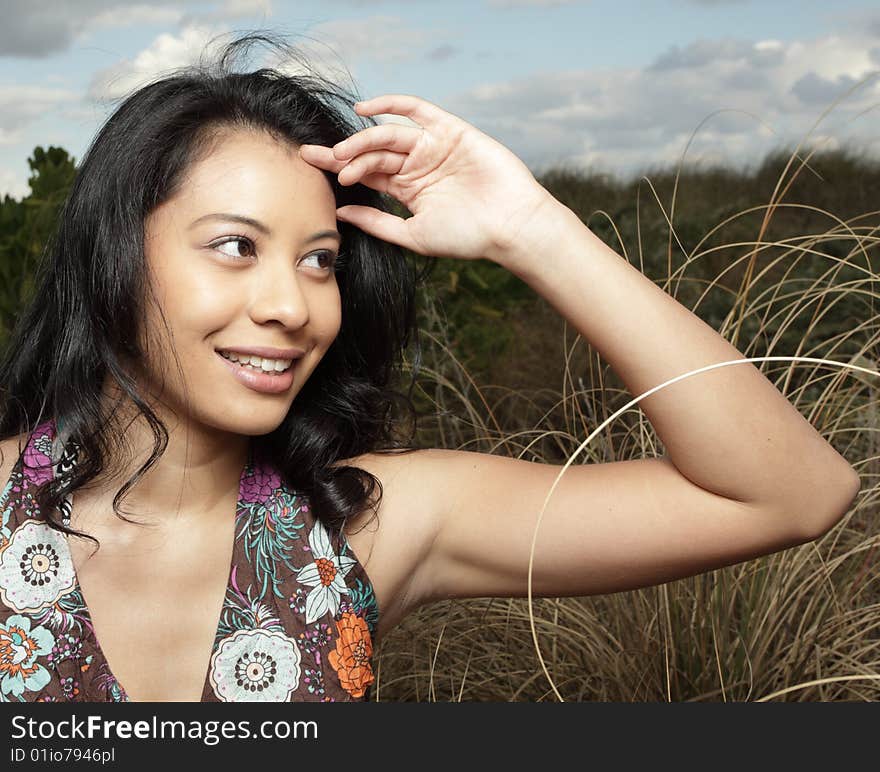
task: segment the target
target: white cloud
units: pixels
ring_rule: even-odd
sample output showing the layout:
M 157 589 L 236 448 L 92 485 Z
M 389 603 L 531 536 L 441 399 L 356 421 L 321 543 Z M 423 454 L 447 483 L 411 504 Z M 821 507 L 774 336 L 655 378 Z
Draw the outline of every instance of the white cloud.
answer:
M 174 24 L 179 22 L 183 15 L 183 11 L 176 7 L 165 7 L 143 4 L 115 6 L 102 11 L 90 20 L 89 31 L 102 28 L 122 28 L 147 24 Z
M 433 38 L 426 30 L 411 26 L 404 20 L 395 16 L 376 15 L 355 20 L 337 20 L 315 24 L 307 32 L 291 37 L 291 41 L 308 63 L 306 68 L 298 61 L 280 61 L 271 56 L 266 64 L 286 74 L 299 74 L 307 70 L 353 91 L 359 90 L 358 67 L 368 62 L 384 70 L 390 79 L 394 76 L 394 68 L 406 62 L 424 58 Z
M 273 13 L 271 0 L 226 0 L 221 12 L 228 18 L 258 14 L 263 13 L 270 15 Z
M 273 9 L 271 0 L 226 0 L 220 8 L 205 12 L 191 13 L 184 16 L 181 21 L 182 26 L 194 25 L 198 26 L 218 24 L 244 17 L 259 17 L 264 21 L 273 15 Z
M 0 0 L 0 16 L 3 20 L 0 30 L 0 51 L 5 56 L 32 58 L 43 58 L 68 49 L 73 41 L 87 38 L 94 30 L 104 28 L 122 28 L 140 25 L 179 24 L 184 27 L 219 24 L 243 17 L 255 16 L 263 20 L 273 15 L 271 0 L 226 0 L 221 3 L 209 3 L 206 11 L 204 0 L 152 0 L 148 3 L 138 0 L 79 0 L 75 2 L 39 2 L 25 3 L 20 0 Z
M 26 85 L 0 85 L 0 145 L 10 145 L 20 143 L 25 138 L 25 129 L 33 122 L 60 105 L 76 102 L 81 97 L 78 93 L 65 89 Z
M 756 51 L 776 51 L 780 50 L 784 47 L 781 41 L 774 39 L 766 39 L 754 43 L 754 47 Z
M 811 142 L 823 142 L 826 147 L 852 142 L 863 148 L 877 147 L 877 116 L 880 105 L 880 73 L 870 50 L 877 43 L 854 34 L 797 42 L 724 40 L 698 41 L 682 48 L 672 47 L 644 69 L 625 68 L 563 71 L 479 86 L 446 100 L 444 107 L 477 125 L 512 149 L 536 172 L 555 164 L 591 165 L 628 174 L 654 166 L 677 162 L 693 132 L 701 126 L 688 152 L 688 159 L 740 165 L 759 161 L 767 151 L 785 142 L 792 147 L 805 137 L 830 103 L 864 80 L 817 128 Z
M 87 36 L 94 23 L 103 26 L 120 26 L 143 22 L 151 12 L 155 15 L 172 9 L 179 4 L 171 0 L 154 0 L 149 6 L 142 2 L 127 2 L 123 0 L 79 0 L 75 3 L 61 2 L 40 2 L 24 3 L 17 0 L 0 0 L 0 16 L 4 22 L 0 27 L 0 50 L 4 55 L 31 58 L 42 58 L 67 49 L 74 40 L 81 36 Z
M 366 61 L 388 66 L 422 57 L 431 40 L 427 32 L 409 25 L 398 17 L 378 15 L 350 21 L 338 20 L 316 24 L 303 34 L 291 33 L 288 38 L 306 60 L 311 71 L 351 88 L 356 66 Z M 198 61 L 207 43 L 214 38 L 214 48 L 207 53 L 208 57 L 230 39 L 232 34 L 219 20 L 221 13 L 185 16 L 181 22 L 181 32 L 160 34 L 150 46 L 132 57 L 95 72 L 88 89 L 88 99 L 100 102 L 117 99 L 163 73 Z M 229 0 L 221 11 L 228 16 L 234 12 L 250 12 L 259 6 L 271 13 L 271 6 L 263 0 Z M 279 61 L 270 49 L 260 66 L 270 66 L 289 74 L 301 73 L 303 69 L 299 61 Z
M 422 55 L 424 49 L 431 41 L 428 31 L 410 26 L 400 17 L 378 15 L 362 19 L 333 21 L 317 24 L 308 34 L 330 45 L 344 61 L 356 64 L 361 61 L 366 60 L 383 63 L 399 62 L 413 59 Z
M 93 77 L 88 89 L 87 98 L 99 102 L 117 99 L 164 73 L 197 62 L 206 50 L 208 56 L 224 41 L 216 39 L 212 48 L 208 48 L 208 43 L 217 36 L 217 30 L 206 26 L 190 25 L 178 34 L 163 33 L 158 36 L 149 47 L 141 51 L 132 59 L 123 61 L 98 71 Z

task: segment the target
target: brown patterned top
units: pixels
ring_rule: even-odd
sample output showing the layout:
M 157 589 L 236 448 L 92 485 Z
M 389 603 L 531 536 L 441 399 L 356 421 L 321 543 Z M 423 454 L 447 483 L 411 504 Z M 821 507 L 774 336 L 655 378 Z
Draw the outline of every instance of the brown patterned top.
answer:
M 371 635 L 375 635 L 379 610 L 371 582 L 342 533 L 330 530 L 310 512 L 308 498 L 288 488 L 275 468 L 265 459 L 257 458 L 252 447 L 240 479 L 234 546 L 226 594 L 205 679 L 201 701 L 368 701 L 373 680 Z M 56 475 L 68 473 L 76 462 L 77 446 L 57 435 L 55 421 L 50 419 L 34 429 L 0 496 L 0 702 L 63 701 L 86 702 L 128 701 L 124 686 L 114 677 L 98 642 L 64 534 L 47 526 L 36 505 L 32 491 Z M 70 497 L 61 508 L 62 522 L 70 524 Z

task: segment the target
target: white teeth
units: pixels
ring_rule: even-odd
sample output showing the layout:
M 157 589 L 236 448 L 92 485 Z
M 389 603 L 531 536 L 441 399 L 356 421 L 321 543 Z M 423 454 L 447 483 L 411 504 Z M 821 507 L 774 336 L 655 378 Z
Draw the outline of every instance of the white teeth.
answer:
M 288 369 L 292 363 L 293 359 L 264 359 L 258 356 L 244 355 L 240 355 L 230 352 L 224 352 L 219 352 L 222 356 L 243 366 L 249 366 L 267 373 L 279 373 Z

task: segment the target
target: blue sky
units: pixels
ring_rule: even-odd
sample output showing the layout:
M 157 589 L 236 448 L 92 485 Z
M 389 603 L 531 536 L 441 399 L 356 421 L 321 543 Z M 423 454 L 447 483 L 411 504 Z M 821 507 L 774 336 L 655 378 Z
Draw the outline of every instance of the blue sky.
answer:
M 828 148 L 846 144 L 880 156 L 880 10 L 868 3 L 770 0 L 657 0 L 650 2 L 595 0 L 411 0 L 402 3 L 389 0 L 223 0 L 212 2 L 154 0 L 150 4 L 103 0 L 0 2 L 0 191 L 19 198 L 27 193 L 27 159 L 36 145 L 61 145 L 79 160 L 116 100 L 158 73 L 190 62 L 216 34 L 261 27 L 310 38 L 301 41 L 314 60 L 347 65 L 362 96 L 398 92 L 417 94 L 453 112 L 505 143 L 537 173 L 553 165 L 589 168 L 626 176 L 677 162 L 697 127 L 685 161 L 696 164 L 753 165 L 772 147 L 800 143 L 832 101 L 857 87 L 806 139 Z

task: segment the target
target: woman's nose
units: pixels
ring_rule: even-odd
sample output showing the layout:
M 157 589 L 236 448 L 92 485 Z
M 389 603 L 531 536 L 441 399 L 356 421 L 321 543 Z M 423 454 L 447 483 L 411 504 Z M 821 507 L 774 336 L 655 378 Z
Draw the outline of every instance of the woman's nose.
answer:
M 266 263 L 259 280 L 253 287 L 254 294 L 251 304 L 251 315 L 255 322 L 261 323 L 277 321 L 290 328 L 298 328 L 308 324 L 309 318 L 308 299 L 294 265 L 288 260 L 286 265 L 279 265 L 280 260 L 270 265 Z

